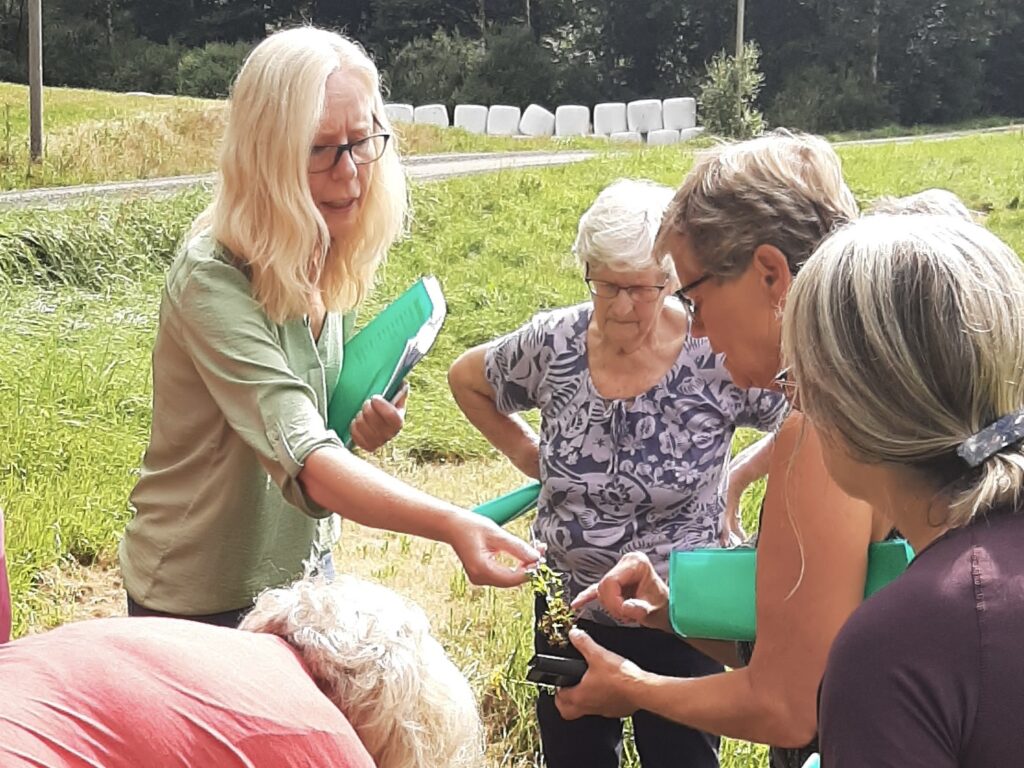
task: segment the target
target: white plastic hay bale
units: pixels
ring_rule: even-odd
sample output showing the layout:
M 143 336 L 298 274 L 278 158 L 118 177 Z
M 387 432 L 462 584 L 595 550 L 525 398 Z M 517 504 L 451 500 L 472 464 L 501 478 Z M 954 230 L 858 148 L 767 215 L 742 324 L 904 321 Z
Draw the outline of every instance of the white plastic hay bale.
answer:
M 663 128 L 662 120 L 661 101 L 654 99 L 632 101 L 627 104 L 627 126 L 629 131 L 646 133 Z
M 468 131 L 475 134 L 485 134 L 487 125 L 488 110 L 486 106 L 473 104 L 456 104 L 454 111 L 454 126 Z
M 679 142 L 680 138 L 680 131 L 673 129 L 661 129 L 652 131 L 647 134 L 647 144 L 653 146 L 658 146 L 674 144 Z
M 594 134 L 608 136 L 615 133 L 627 132 L 627 111 L 626 104 L 622 102 L 614 103 L 600 103 L 595 106 L 593 118 L 594 128 Z
M 555 117 L 555 134 L 560 137 L 577 136 L 584 136 L 589 133 L 590 125 L 590 115 L 588 107 L 580 105 L 562 105 L 556 108 Z
M 492 105 L 488 111 L 487 124 L 487 133 L 493 135 L 503 135 L 508 136 L 517 134 L 521 113 L 520 107 L 504 105 Z
M 617 132 L 610 134 L 610 140 L 614 142 L 631 142 L 638 143 L 642 142 L 642 137 L 640 133 L 635 131 L 624 131 L 622 132 Z
M 696 123 L 696 102 L 694 98 L 684 97 L 686 98 L 671 98 L 663 101 L 662 110 L 664 128 L 669 129 L 683 130 L 695 127 Z
M 545 108 L 537 104 L 530 104 L 525 110 L 519 123 L 519 131 L 524 135 L 536 137 L 546 137 L 554 135 L 556 122 L 555 115 Z
M 414 123 L 414 110 L 413 105 L 401 103 L 385 104 L 385 113 L 390 123 Z
M 680 141 L 687 141 L 701 135 L 705 131 L 704 127 L 695 127 L 686 129 L 680 131 Z
M 414 123 L 421 124 L 435 125 L 441 127 L 449 127 L 449 118 L 447 108 L 444 104 L 431 104 L 414 107 Z

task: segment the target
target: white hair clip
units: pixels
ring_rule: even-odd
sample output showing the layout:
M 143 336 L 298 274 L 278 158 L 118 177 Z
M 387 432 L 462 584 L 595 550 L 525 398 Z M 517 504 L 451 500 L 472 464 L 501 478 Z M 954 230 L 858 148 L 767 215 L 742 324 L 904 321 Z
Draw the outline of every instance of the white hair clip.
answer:
M 957 449 L 957 453 L 970 467 L 977 467 L 1004 448 L 1024 438 L 1024 409 L 1002 417 L 962 442 Z

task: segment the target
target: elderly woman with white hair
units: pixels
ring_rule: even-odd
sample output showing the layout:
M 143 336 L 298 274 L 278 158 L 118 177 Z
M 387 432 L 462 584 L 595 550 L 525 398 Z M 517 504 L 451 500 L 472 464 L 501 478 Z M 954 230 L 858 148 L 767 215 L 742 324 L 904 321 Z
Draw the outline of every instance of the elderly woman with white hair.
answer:
M 644 551 L 664 575 L 672 549 L 715 546 L 721 531 L 723 473 L 727 465 L 731 437 L 738 424 L 773 429 L 786 409 L 782 397 L 775 393 L 737 388 L 705 340 L 690 336 L 688 315 L 679 301 L 668 300 L 677 283 L 670 257 L 654 258 L 651 249 L 673 190 L 644 181 L 620 180 L 605 189 L 581 219 L 575 248 L 593 302 L 538 314 L 518 331 L 464 353 L 453 365 L 448 378 L 456 400 L 471 422 L 523 472 L 543 482 L 534 534 L 547 548 L 547 560 L 567 577 L 570 598 L 597 581 L 627 552 Z M 723 669 L 672 634 L 617 623 L 592 605 L 578 619 L 601 642 L 647 669 L 675 677 L 696 677 Z M 618 766 L 622 724 L 618 718 L 589 717 L 574 722 L 561 718 L 549 693 L 541 692 L 537 712 L 548 766 Z M 635 741 L 644 766 L 717 766 L 717 738 L 640 711 L 634 717 Z M 538 407 L 542 413 L 539 437 L 516 413 Z M 536 633 L 537 652 L 553 652 L 544 635 Z
M 422 609 L 385 587 L 345 575 L 333 583 L 308 579 L 263 593 L 239 630 L 162 617 L 99 619 L 74 623 L 0 646 L 0 678 L 5 682 L 0 704 L 0 765 L 7 767 L 101 765 L 107 768 L 249 766 L 256 768 L 479 768 L 483 755 L 482 725 L 469 683 L 434 637 Z
M 233 88 L 214 200 L 193 226 L 166 277 L 153 356 L 153 414 L 150 440 L 131 499 L 135 512 L 121 544 L 120 557 L 130 615 L 172 615 L 234 627 L 262 589 L 287 583 L 302 573 L 304 560 L 322 561 L 328 574 L 335 526 L 317 524 L 342 516 L 369 525 L 445 541 L 455 549 L 473 583 L 513 586 L 526 580 L 523 566 L 536 562 L 538 552 L 483 518 L 407 486 L 351 453 L 326 423 L 327 406 L 334 393 L 355 308 L 371 288 L 376 269 L 403 228 L 407 205 L 406 179 L 386 117 L 377 69 L 359 44 L 329 31 L 301 27 L 272 34 L 250 53 Z M 397 433 L 402 424 L 402 411 L 378 397 L 366 403 L 351 429 L 356 446 L 372 450 Z M 515 568 L 498 559 L 501 552 L 512 556 Z

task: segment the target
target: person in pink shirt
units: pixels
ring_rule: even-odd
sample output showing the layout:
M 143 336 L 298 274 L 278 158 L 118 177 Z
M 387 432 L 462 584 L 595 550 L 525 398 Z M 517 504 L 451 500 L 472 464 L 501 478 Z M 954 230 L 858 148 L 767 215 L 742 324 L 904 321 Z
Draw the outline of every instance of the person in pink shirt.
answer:
M 240 630 L 163 617 L 94 619 L 67 625 L 0 646 L 0 764 L 6 768 L 50 767 L 73 768 L 170 768 L 176 766 L 286 768 L 330 765 L 336 768 L 469 768 L 482 762 L 482 733 L 475 700 L 466 680 L 431 634 L 424 613 L 390 590 L 349 576 L 332 583 L 306 580 L 262 594 Z
M 3 512 L 0 508 L 0 644 L 6 643 L 10 638 L 12 622 L 10 594 L 7 572 L 4 541 L 5 533 Z

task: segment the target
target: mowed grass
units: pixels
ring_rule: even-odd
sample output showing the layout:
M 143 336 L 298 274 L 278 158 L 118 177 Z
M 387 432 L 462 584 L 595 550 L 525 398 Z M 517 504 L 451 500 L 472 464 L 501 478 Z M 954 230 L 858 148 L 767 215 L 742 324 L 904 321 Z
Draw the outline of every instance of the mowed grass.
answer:
M 183 229 L 206 201 L 201 191 L 162 200 L 132 200 L 56 210 L 0 213 L 0 500 L 5 511 L 17 634 L 63 621 L 71 614 L 65 591 L 52 588 L 62 563 L 109 562 L 128 516 L 127 499 L 147 437 L 150 401 L 149 360 L 163 270 Z M 366 318 L 423 272 L 439 276 L 449 302 L 449 316 L 437 347 L 413 374 L 408 427 L 375 461 L 417 485 L 462 504 L 473 504 L 519 485 L 523 478 L 495 456 L 455 409 L 443 379 L 449 363 L 464 349 L 513 329 L 538 310 L 582 300 L 586 293 L 569 253 L 579 215 L 604 185 L 621 176 L 649 177 L 676 186 L 692 160 L 686 149 L 663 149 L 599 158 L 577 166 L 501 173 L 414 187 L 415 218 L 411 236 L 394 250 L 361 317 Z M 467 584 L 451 554 L 441 545 L 350 526 L 338 557 L 341 566 L 391 585 L 425 605 L 441 638 L 479 691 L 492 743 L 492 765 L 533 766 L 537 744 L 531 688 L 521 682 L 529 647 L 530 595 L 524 590 L 477 589 Z M 933 186 L 950 188 L 987 215 L 986 223 L 1019 252 L 1024 252 L 1024 136 L 1015 133 L 925 144 L 843 148 L 847 175 L 862 205 L 882 194 L 904 194 Z M 732 743 L 725 749 L 727 767 L 764 766 L 762 750 Z M 747 525 L 752 525 L 759 488 L 747 496 Z M 526 536 L 525 521 L 513 529 Z
M 0 191 L 17 189 L 152 178 L 213 172 L 227 111 L 225 101 L 169 96 L 138 96 L 82 89 L 44 88 L 45 157 L 40 164 L 29 163 L 29 99 L 27 86 L 0 82 Z M 446 153 L 551 150 L 570 148 L 605 148 L 608 142 L 597 139 L 534 139 L 475 135 L 459 129 L 441 129 L 434 126 L 403 124 L 396 127 L 397 140 L 405 155 Z

